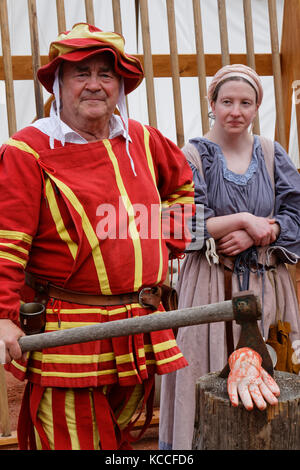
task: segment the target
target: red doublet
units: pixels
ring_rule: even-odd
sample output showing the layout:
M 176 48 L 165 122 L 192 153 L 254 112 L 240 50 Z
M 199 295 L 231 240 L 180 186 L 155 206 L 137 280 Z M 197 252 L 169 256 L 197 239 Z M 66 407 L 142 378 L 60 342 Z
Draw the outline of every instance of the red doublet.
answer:
M 190 238 L 186 231 L 178 230 L 193 211 L 193 186 L 191 170 L 179 149 L 155 129 L 130 121 L 129 133 L 132 141 L 129 146 L 137 177 L 133 173 L 123 137 L 80 145 L 55 143 L 55 149 L 49 149 L 49 137 L 32 126 L 19 132 L 1 148 L 0 173 L 0 268 L 0 317 L 18 321 L 20 295 L 24 282 L 24 269 L 55 284 L 71 290 L 95 294 L 116 294 L 137 291 L 143 286 L 152 286 L 163 282 L 167 274 L 168 248 L 176 256 L 183 251 Z M 171 330 L 48 349 L 31 353 L 27 363 L 15 362 L 8 367 L 20 379 L 26 378 L 43 386 L 76 387 L 100 386 L 118 382 L 122 385 L 132 385 L 145 380 L 154 373 L 164 374 L 185 366 L 186 362 L 176 344 Z M 138 304 L 109 307 L 93 307 L 51 300 L 48 302 L 46 331 L 68 328 L 144 315 L 152 312 Z M 171 213 L 174 206 L 191 209 L 178 216 Z M 28 301 L 33 293 L 26 290 L 24 300 Z M 163 219 L 159 212 L 163 207 Z

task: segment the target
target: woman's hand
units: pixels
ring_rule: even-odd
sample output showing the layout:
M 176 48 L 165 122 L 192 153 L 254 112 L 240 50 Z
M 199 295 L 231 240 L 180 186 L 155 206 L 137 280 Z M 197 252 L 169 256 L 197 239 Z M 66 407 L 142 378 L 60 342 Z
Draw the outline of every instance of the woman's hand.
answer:
M 207 230 L 214 239 L 219 241 L 237 231 L 246 231 L 249 236 L 252 240 L 254 245 L 259 246 L 265 246 L 272 243 L 277 239 L 280 232 L 280 227 L 276 220 L 263 217 L 259 217 L 247 212 L 238 213 L 222 216 L 211 217 L 206 220 Z M 250 242 L 250 238 L 246 244 Z M 224 248 L 228 248 L 228 244 L 227 246 Z
M 217 245 L 217 252 L 229 256 L 234 256 L 254 245 L 254 240 L 250 236 L 246 230 L 236 230 L 223 237 L 218 240 Z
M 249 213 L 244 213 L 244 227 L 248 234 L 253 239 L 256 246 L 265 246 L 270 244 L 274 242 L 279 234 L 278 229 L 279 227 L 275 219 L 271 219 L 262 217 L 255 216 Z

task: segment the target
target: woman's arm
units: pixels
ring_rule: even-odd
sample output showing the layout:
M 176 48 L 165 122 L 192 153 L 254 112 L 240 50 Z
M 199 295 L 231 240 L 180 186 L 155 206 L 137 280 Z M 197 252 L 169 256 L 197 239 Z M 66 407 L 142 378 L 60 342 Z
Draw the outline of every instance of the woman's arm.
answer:
M 211 235 L 214 239 L 218 240 L 223 237 L 234 231 L 244 229 L 245 220 L 245 213 L 238 213 L 222 216 L 212 217 L 206 220 L 207 229 Z
M 214 239 L 219 240 L 228 235 L 233 233 L 233 232 L 242 230 L 246 231 L 249 236 L 253 241 L 254 244 L 258 246 L 265 246 L 275 241 L 279 232 L 279 227 L 275 220 L 262 217 L 258 217 L 246 212 L 245 212 L 210 218 L 206 221 L 208 231 L 210 232 Z
M 243 230 L 238 230 L 231 232 L 227 235 L 218 240 L 217 245 L 217 252 L 229 256 L 234 256 L 249 248 L 255 244 L 253 238 L 248 234 L 246 230 L 242 229 Z M 271 225 L 273 232 L 273 238 L 277 239 L 279 233 L 280 233 L 280 226 L 276 223 Z

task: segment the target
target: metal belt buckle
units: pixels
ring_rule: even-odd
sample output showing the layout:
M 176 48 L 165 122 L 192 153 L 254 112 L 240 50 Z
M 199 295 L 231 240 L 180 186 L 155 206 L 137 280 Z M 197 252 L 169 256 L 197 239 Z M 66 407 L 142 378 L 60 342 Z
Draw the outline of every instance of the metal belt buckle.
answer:
M 139 303 L 142 307 L 147 308 L 150 306 L 148 305 L 143 303 L 142 298 L 144 293 L 148 291 L 152 291 L 152 287 L 146 287 L 142 288 L 139 292 L 138 297 L 138 301 Z

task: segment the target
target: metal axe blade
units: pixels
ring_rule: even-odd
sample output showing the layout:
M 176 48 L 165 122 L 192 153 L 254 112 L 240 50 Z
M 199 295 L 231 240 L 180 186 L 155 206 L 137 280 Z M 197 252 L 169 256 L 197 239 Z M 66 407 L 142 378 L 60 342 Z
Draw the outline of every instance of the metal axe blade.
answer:
M 259 353 L 262 358 L 262 366 L 272 377 L 274 374 L 273 363 L 268 351 L 267 347 L 258 327 L 257 321 L 261 318 L 261 305 L 258 297 L 251 291 L 244 291 L 233 295 L 232 302 L 235 322 L 241 326 L 240 337 L 235 349 L 239 349 L 245 347 L 247 347 L 252 349 Z M 230 371 L 228 363 L 220 373 L 220 377 L 227 377 Z

